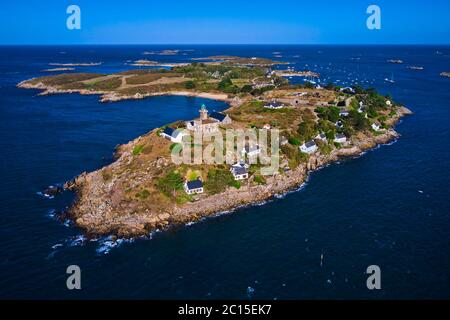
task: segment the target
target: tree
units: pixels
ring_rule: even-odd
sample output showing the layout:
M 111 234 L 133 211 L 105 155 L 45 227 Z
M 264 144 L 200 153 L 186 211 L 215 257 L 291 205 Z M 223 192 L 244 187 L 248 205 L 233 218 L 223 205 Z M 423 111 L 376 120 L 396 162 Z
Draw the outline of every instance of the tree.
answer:
M 170 171 L 167 175 L 163 177 L 158 179 L 158 186 L 161 191 L 162 192 L 168 196 L 172 195 L 172 196 L 176 197 L 176 192 L 177 190 L 181 190 L 183 187 L 183 179 L 181 175 L 176 171 Z
M 185 88 L 188 89 L 194 89 L 196 86 L 195 82 L 191 80 L 189 82 L 188 80 L 185 84 Z
M 246 93 L 250 93 L 253 89 L 253 87 L 251 85 L 247 84 L 245 85 L 241 88 L 241 92 Z
M 309 82 L 305 82 L 304 85 L 305 88 L 309 89 L 313 89 L 314 87 L 314 85 L 313 84 Z
M 207 179 L 204 185 L 206 190 L 211 194 L 216 194 L 225 191 L 228 186 L 234 186 L 234 178 L 232 174 L 229 170 L 223 169 L 210 169 L 208 172 Z
M 328 110 L 327 115 L 327 119 L 332 122 L 334 123 L 338 121 L 339 119 L 339 115 L 340 111 L 339 108 L 335 107 L 329 107 Z
M 305 141 L 309 140 L 313 138 L 315 133 L 314 124 L 314 122 L 304 121 L 303 122 L 299 124 L 297 131 L 299 135 L 301 135 L 304 139 Z
M 232 86 L 233 84 L 230 78 L 224 78 L 223 80 L 219 82 L 218 87 L 219 90 L 224 90 L 228 87 Z
M 349 114 L 349 121 L 354 128 L 358 131 L 360 131 L 368 129 L 369 126 L 368 119 L 365 118 L 365 115 L 354 110 L 351 110 Z

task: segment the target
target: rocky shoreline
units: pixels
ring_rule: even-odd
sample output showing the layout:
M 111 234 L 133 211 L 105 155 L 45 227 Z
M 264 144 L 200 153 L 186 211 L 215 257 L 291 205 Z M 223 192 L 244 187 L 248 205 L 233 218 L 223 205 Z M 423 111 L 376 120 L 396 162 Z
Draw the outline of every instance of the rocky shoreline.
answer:
M 270 199 L 276 196 L 296 189 L 304 183 L 310 173 L 324 166 L 338 161 L 344 158 L 359 156 L 368 150 L 397 139 L 400 135 L 392 129 L 378 135 L 360 133 L 353 139 L 351 147 L 333 150 L 329 155 L 312 156 L 308 162 L 301 165 L 287 174 L 280 174 L 267 178 L 265 185 L 243 185 L 239 190 L 231 188 L 222 193 L 208 196 L 199 200 L 181 205 L 174 204 L 170 209 L 159 212 L 146 211 L 142 212 L 129 210 L 117 213 L 117 205 L 113 204 L 116 193 L 120 193 L 114 181 L 110 181 L 106 186 L 101 176 L 102 169 L 89 173 L 83 173 L 72 181 L 65 183 L 65 189 L 76 191 L 77 199 L 70 209 L 66 213 L 67 217 L 74 221 L 77 227 L 81 228 L 90 236 L 114 235 L 119 237 L 128 238 L 146 235 L 155 230 L 164 230 L 212 216 L 225 211 L 232 211 L 240 207 L 259 203 Z M 132 156 L 129 151 L 130 147 L 137 144 L 142 137 L 140 137 L 126 145 L 118 147 L 117 160 L 108 167 L 120 166 L 131 163 Z M 396 117 L 392 118 L 392 124 L 398 122 L 402 117 L 412 113 L 407 108 L 399 107 Z M 170 159 L 159 159 L 149 166 L 165 167 L 170 165 Z M 138 178 L 129 176 L 128 179 L 136 179 L 139 184 Z
M 100 90 L 74 89 L 62 89 L 47 85 L 41 82 L 35 83 L 30 83 L 30 81 L 34 79 L 28 79 L 17 84 L 17 88 L 30 89 L 34 89 L 43 90 L 37 95 L 41 96 L 57 94 L 71 94 L 75 93 L 83 95 L 100 95 L 100 102 L 106 103 L 109 102 L 116 102 L 124 100 L 139 100 L 151 97 L 171 95 L 195 97 L 210 99 L 232 103 L 233 99 L 226 94 L 220 93 L 213 93 L 190 91 L 170 91 L 153 93 L 143 94 L 137 93 L 133 95 L 129 95 L 119 94 L 115 92 Z
M 77 93 L 83 95 L 100 95 L 100 102 L 116 102 L 124 100 L 141 100 L 149 97 L 166 96 L 179 96 L 194 97 L 217 100 L 231 103 L 234 101 L 227 94 L 219 93 L 198 92 L 194 91 L 170 91 L 153 93 L 143 94 L 137 93 L 133 95 L 129 95 L 119 94 L 115 92 L 100 90 L 74 89 L 62 89 L 47 85 L 41 82 L 35 83 L 31 83 L 29 82 L 34 79 L 28 79 L 17 84 L 17 88 L 28 89 L 34 89 L 43 90 L 37 95 L 44 96 L 54 94 L 68 94 Z
M 283 152 L 282 170 L 273 176 L 262 177 L 256 172 L 236 186 L 228 183 L 219 188 L 210 188 L 209 194 L 186 195 L 178 182 L 166 182 L 168 174 L 178 174 L 180 181 L 190 181 L 187 174 L 198 174 L 208 182 L 211 169 L 207 164 L 176 166 L 172 163 L 170 153 L 172 142 L 159 136 L 158 128 L 127 143 L 117 147 L 114 163 L 89 173 L 85 172 L 64 185 L 64 189 L 76 192 L 76 200 L 63 215 L 63 219 L 69 218 L 89 236 L 113 235 L 124 238 L 144 236 L 155 230 L 162 230 L 192 222 L 226 211 L 232 211 L 240 207 L 255 204 L 296 189 L 306 181 L 308 174 L 321 167 L 347 157 L 355 157 L 370 149 L 398 138 L 398 134 L 393 128 L 400 118 L 412 112 L 393 103 L 382 96 L 376 94 L 369 103 L 388 106 L 390 110 L 384 111 L 383 130 L 366 128 L 348 135 L 350 140 L 340 144 L 326 144 L 324 152 L 314 152 L 306 158 L 285 157 L 300 146 L 294 138 Z M 218 85 L 209 90 L 191 89 L 180 86 L 157 87 L 147 91 L 129 91 L 113 90 L 119 87 L 128 89 L 143 83 L 127 83 L 128 75 L 99 75 L 80 74 L 53 78 L 45 77 L 23 81 L 16 86 L 21 88 L 42 90 L 41 95 L 68 93 L 78 93 L 84 95 L 100 95 L 100 102 L 111 102 L 129 99 L 142 99 L 153 96 L 171 95 L 200 97 L 228 102 L 230 108 L 223 111 L 234 117 L 232 124 L 237 129 L 247 128 L 251 124 L 257 128 L 268 127 L 270 122 L 290 135 L 299 130 L 300 125 L 307 125 L 307 119 L 316 124 L 315 108 L 331 101 L 338 104 L 342 94 L 337 90 L 319 90 L 307 106 L 293 106 L 277 111 L 265 111 L 260 101 L 254 102 L 251 94 L 230 94 Z M 265 100 L 290 96 L 296 89 L 285 89 L 263 94 Z M 233 58 L 235 63 L 267 63 L 266 59 Z M 93 87 L 80 85 L 95 78 L 98 83 L 115 84 Z M 150 85 L 155 79 L 144 74 L 145 84 Z M 328 125 L 337 126 L 336 121 L 328 119 Z M 67 86 L 62 85 L 78 81 L 79 85 Z M 331 111 L 340 113 L 341 109 L 334 107 Z M 59 192 L 59 189 L 49 189 L 49 193 Z M 227 81 L 219 84 L 233 87 Z M 229 173 L 226 166 L 219 169 Z M 171 124 L 178 128 L 179 122 Z M 253 70 L 246 67 L 245 72 Z

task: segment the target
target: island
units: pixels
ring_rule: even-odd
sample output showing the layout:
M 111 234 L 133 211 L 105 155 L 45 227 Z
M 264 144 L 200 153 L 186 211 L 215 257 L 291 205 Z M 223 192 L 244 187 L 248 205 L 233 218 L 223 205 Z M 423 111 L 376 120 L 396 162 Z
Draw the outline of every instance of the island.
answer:
M 153 231 L 185 225 L 219 213 L 258 203 L 302 186 L 310 172 L 342 158 L 360 156 L 364 151 L 399 137 L 394 127 L 401 117 L 411 113 L 408 109 L 394 102 L 391 97 L 381 95 L 371 88 L 365 89 L 360 87 L 342 88 L 331 83 L 323 87 L 315 86 L 310 82 L 300 85 L 292 85 L 286 77 L 293 70 L 273 72 L 272 66 L 278 62 L 260 58 L 242 58 L 219 56 L 211 59 L 213 63 L 194 62 L 168 69 L 137 69 L 111 74 L 77 73 L 61 74 L 30 79 L 17 84 L 22 88 L 41 89 L 41 94 L 75 93 L 100 95 L 100 101 L 111 102 L 126 99 L 139 99 L 160 95 L 179 95 L 203 97 L 226 101 L 230 107 L 222 112 L 213 112 L 204 105 L 200 107 L 197 119 L 183 119 L 154 130 L 116 148 L 114 162 L 93 172 L 84 172 L 64 185 L 64 190 L 73 190 L 76 194 L 76 201 L 62 216 L 70 219 L 89 236 L 113 235 L 119 237 L 132 237 L 146 235 Z M 260 145 L 247 145 L 241 150 L 225 150 L 224 154 L 233 154 L 235 160 L 233 164 L 195 163 L 174 164 L 171 157 L 173 150 L 182 148 L 180 132 L 201 132 L 206 135 L 233 129 L 244 130 L 250 128 L 269 130 L 277 129 L 279 149 L 279 168 L 269 176 L 261 173 L 262 164 L 242 162 L 241 155 L 257 155 L 260 151 Z

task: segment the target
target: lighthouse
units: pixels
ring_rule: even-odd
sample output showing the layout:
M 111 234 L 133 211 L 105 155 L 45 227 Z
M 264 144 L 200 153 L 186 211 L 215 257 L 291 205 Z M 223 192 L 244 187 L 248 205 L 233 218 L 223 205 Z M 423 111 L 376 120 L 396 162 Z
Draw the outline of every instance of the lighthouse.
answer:
M 200 115 L 200 120 L 207 120 L 208 116 L 208 110 L 207 110 L 205 105 L 203 104 L 201 107 L 200 111 L 199 109 Z

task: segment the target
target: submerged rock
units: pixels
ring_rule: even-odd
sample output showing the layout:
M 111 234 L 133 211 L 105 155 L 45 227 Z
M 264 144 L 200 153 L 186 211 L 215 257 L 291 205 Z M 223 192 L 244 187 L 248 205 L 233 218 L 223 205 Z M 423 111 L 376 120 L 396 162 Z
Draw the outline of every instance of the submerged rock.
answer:
M 48 188 L 44 190 L 43 194 L 48 197 L 53 197 L 63 192 L 64 190 L 64 188 L 59 186 L 49 186 Z

